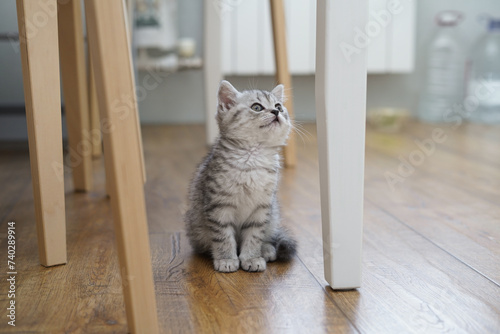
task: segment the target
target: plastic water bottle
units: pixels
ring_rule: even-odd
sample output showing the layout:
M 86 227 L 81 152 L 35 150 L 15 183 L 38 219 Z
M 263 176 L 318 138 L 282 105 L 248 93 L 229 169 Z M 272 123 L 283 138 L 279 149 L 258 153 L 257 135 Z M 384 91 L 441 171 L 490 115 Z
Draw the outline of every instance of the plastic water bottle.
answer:
M 431 41 L 428 48 L 427 61 L 426 76 L 419 102 L 418 113 L 418 117 L 422 120 L 428 122 L 444 122 L 446 113 L 456 104 L 461 103 L 463 99 L 466 52 L 463 46 L 464 44 L 457 31 L 456 27 L 462 21 L 463 17 L 461 13 L 454 11 L 447 11 L 439 13 L 436 17 L 436 22 L 438 26 L 437 32 Z
M 467 85 L 467 96 L 475 95 L 478 101 L 477 108 L 472 111 L 469 119 L 474 122 L 489 123 L 500 123 L 500 19 L 489 18 L 488 32 L 479 38 L 472 49 L 470 57 L 470 68 Z

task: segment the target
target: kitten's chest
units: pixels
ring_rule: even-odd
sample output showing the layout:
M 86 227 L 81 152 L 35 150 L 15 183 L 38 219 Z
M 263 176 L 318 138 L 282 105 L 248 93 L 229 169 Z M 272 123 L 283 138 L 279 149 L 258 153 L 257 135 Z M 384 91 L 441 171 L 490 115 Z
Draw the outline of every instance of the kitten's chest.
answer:
M 275 189 L 277 181 L 277 174 L 270 169 L 268 170 L 256 170 L 241 172 L 236 171 L 232 177 L 232 185 L 234 185 L 236 195 L 241 198 L 245 199 L 252 198 L 257 198 L 271 194 Z
M 235 217 L 237 223 L 245 222 L 259 206 L 270 204 L 277 187 L 277 175 L 265 172 L 253 172 L 240 175 L 234 179 L 233 188 L 234 199 L 237 209 Z
M 276 189 L 278 180 L 278 164 L 277 159 L 270 160 L 253 161 L 252 165 L 237 165 L 233 162 L 225 176 L 225 182 L 229 190 L 234 196 L 234 200 L 239 208 L 249 208 L 249 210 L 258 205 L 269 203 Z
M 228 160 L 226 166 L 224 166 L 228 172 L 226 174 L 229 179 L 229 183 L 237 188 L 241 194 L 248 197 L 253 194 L 258 195 L 261 193 L 266 193 L 270 187 L 274 189 L 277 183 L 279 166 L 278 161 L 278 157 L 274 155 L 270 156 L 261 155 L 255 154 L 257 155 L 252 155 L 237 157 L 233 160 Z

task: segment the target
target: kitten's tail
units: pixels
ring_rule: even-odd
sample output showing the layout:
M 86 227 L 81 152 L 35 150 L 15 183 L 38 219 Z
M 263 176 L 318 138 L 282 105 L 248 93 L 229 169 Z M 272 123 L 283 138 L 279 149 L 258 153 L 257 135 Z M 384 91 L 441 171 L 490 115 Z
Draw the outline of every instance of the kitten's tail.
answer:
M 296 254 L 297 250 L 297 241 L 294 239 L 289 230 L 283 227 L 279 227 L 279 228 L 273 237 L 272 242 L 276 249 L 277 259 L 279 261 L 288 261 Z

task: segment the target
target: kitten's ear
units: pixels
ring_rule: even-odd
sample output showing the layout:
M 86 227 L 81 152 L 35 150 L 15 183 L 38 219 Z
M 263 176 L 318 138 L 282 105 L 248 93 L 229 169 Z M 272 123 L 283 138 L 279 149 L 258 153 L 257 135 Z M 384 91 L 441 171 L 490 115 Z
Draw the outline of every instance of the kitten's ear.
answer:
M 285 98 L 284 93 L 284 85 L 282 84 L 280 84 L 276 86 L 271 92 L 280 102 L 284 102 Z
M 222 109 L 223 110 L 228 110 L 232 108 L 236 103 L 237 98 L 239 93 L 228 81 L 224 80 L 220 83 L 218 93 L 218 103 L 219 107 L 218 110 Z

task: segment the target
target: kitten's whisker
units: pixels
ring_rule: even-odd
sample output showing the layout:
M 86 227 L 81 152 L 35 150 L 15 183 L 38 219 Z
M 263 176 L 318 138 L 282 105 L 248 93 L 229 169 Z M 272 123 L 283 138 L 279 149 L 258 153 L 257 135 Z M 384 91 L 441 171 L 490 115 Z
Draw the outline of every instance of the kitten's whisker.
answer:
M 301 127 L 300 129 L 301 125 L 294 122 L 292 122 L 292 128 L 295 132 L 300 138 L 301 139 L 303 144 L 304 144 L 307 142 L 304 140 L 304 136 L 307 141 L 310 141 L 311 138 L 310 137 L 311 134 L 306 130 L 302 127 L 302 130 Z
M 295 126 L 300 128 L 309 134 L 310 134 L 300 122 L 294 120 L 294 122 L 293 120 L 294 126 Z
M 295 127 L 294 126 L 294 131 L 295 129 L 296 133 L 298 133 L 304 138 L 308 140 L 306 141 L 310 141 L 311 139 L 311 135 L 305 131 L 299 128 Z
M 301 133 L 302 137 L 306 139 L 307 142 L 311 141 L 311 135 L 309 133 L 305 132 L 302 130 L 298 128 L 296 128 L 294 129 L 298 132 L 296 133 Z
M 292 128 L 294 131 L 298 136 L 301 140 L 304 145 L 305 143 L 304 137 L 303 133 L 302 133 L 296 128 L 292 126 Z
M 302 130 L 303 132 L 309 136 L 312 136 L 312 134 L 306 129 L 305 128 L 299 121 L 293 121 L 293 125 L 298 128 Z
M 299 121 L 295 119 L 294 121 L 293 119 L 294 124 L 299 126 L 303 127 L 303 124 L 307 122 L 301 121 Z

